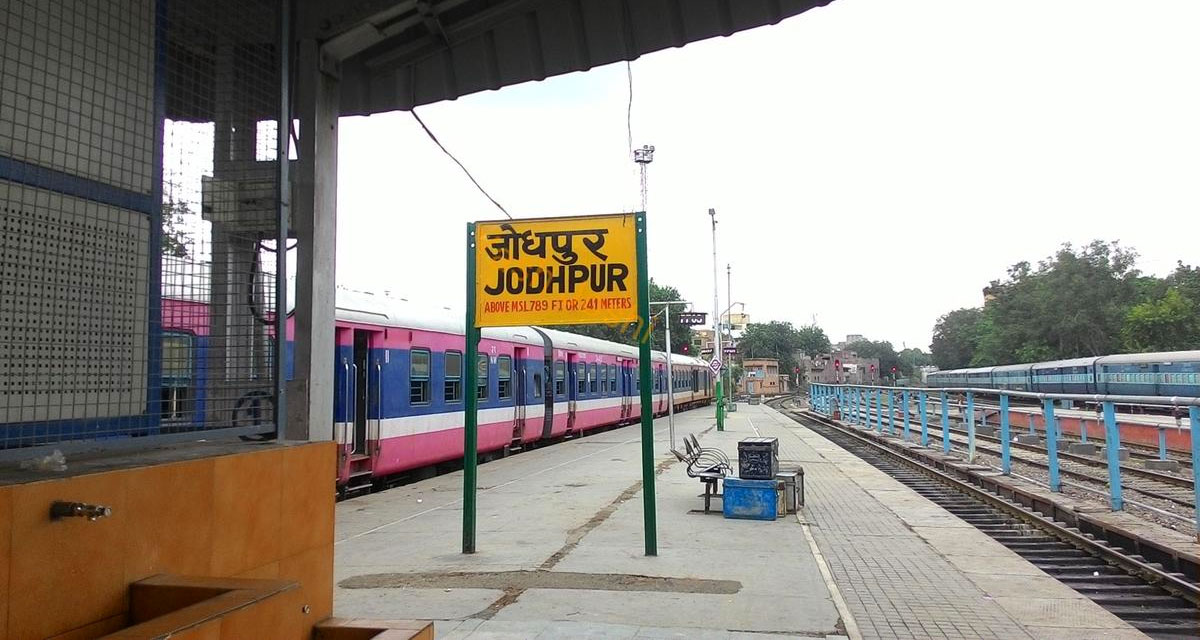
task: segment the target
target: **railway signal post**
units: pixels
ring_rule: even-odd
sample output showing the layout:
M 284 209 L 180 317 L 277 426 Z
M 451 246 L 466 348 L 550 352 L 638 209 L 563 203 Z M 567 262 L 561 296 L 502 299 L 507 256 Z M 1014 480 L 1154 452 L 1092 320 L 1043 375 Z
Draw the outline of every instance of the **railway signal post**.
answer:
M 579 324 L 616 324 L 635 327 L 639 348 L 639 362 L 645 555 L 657 556 L 651 354 L 651 336 L 645 213 L 492 221 L 467 224 L 466 349 L 465 385 L 463 524 L 462 553 L 476 552 L 478 410 L 476 361 L 482 327 Z

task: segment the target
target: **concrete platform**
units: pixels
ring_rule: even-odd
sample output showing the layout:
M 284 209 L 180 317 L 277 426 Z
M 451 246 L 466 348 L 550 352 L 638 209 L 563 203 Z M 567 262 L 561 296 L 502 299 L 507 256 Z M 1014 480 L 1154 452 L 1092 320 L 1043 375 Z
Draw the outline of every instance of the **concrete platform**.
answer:
M 629 427 L 530 451 L 480 466 L 478 554 L 461 555 L 461 474 L 452 474 L 338 504 L 337 518 L 335 614 L 379 618 L 434 618 L 438 638 L 762 638 L 960 638 L 1143 637 L 1139 633 L 952 515 L 766 405 L 744 405 L 728 419 L 726 432 L 715 432 L 711 407 L 676 416 L 677 437 L 695 432 L 704 446 L 719 447 L 735 458 L 737 440 L 757 435 L 779 437 L 782 466 L 805 466 L 806 505 L 801 514 L 772 522 L 733 520 L 702 513 L 701 487 L 668 452 L 666 419 L 656 422 L 658 557 L 644 557 L 638 428 Z

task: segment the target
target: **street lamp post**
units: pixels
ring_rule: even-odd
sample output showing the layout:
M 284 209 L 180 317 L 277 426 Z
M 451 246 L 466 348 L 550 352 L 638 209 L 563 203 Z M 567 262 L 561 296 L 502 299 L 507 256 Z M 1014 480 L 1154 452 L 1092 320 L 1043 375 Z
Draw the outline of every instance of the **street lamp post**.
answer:
M 673 390 L 672 349 L 669 310 L 671 304 L 691 304 L 687 301 L 678 300 L 663 302 L 651 302 L 650 305 L 664 305 L 665 342 L 667 378 L 668 419 L 670 448 L 675 449 L 674 411 Z
M 721 323 L 719 311 L 719 289 L 716 232 L 715 208 L 711 208 L 707 211 L 711 218 L 712 230 L 714 287 L 713 296 L 714 324 L 714 356 L 719 362 L 724 356 L 721 347 Z M 717 371 L 715 392 L 716 406 L 716 426 L 718 431 L 724 431 L 724 405 L 722 383 L 723 378 L 720 371 Z
M 723 361 L 729 369 L 729 382 L 726 390 L 726 394 L 731 400 L 734 396 L 734 382 L 732 378 L 732 368 L 731 357 L 729 362 Z M 734 306 L 741 306 L 744 314 L 744 303 L 738 302 L 731 302 L 724 312 L 724 316 L 728 316 Z M 732 331 L 730 328 L 730 339 L 729 344 L 732 345 Z M 722 358 L 725 358 L 725 354 L 721 353 Z M 722 371 L 722 376 L 724 376 L 725 371 Z M 731 327 L 731 322 L 728 322 L 729 326 Z

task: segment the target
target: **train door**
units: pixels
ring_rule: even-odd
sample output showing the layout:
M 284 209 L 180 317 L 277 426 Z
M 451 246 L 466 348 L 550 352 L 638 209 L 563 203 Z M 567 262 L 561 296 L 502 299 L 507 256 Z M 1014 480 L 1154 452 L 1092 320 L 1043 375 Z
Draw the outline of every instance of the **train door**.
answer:
M 514 353 L 513 375 L 515 379 L 515 395 L 513 428 L 511 446 L 519 448 L 522 444 L 525 425 L 528 396 L 526 356 L 526 348 L 516 347 Z
M 371 373 L 370 368 L 370 332 L 359 329 L 354 329 L 354 345 L 352 370 L 353 382 L 353 441 L 352 454 L 358 456 L 367 454 L 367 428 L 370 406 L 369 402 Z
M 350 438 L 349 448 L 348 489 L 352 490 L 369 484 L 373 473 L 372 454 L 378 450 L 380 424 L 383 414 L 383 374 L 386 356 L 373 351 L 382 332 L 360 329 L 353 329 L 353 348 L 348 377 L 350 388 L 347 395 L 351 414 L 346 422 Z
M 580 375 L 578 363 L 578 355 L 573 353 L 567 353 L 567 372 L 568 376 L 567 395 L 567 423 L 566 434 L 570 434 L 574 431 L 579 387 L 583 379 Z
M 334 411 L 334 439 L 337 445 L 338 457 L 338 484 L 343 485 L 348 481 L 351 453 L 354 446 L 354 412 L 356 405 L 354 398 L 356 376 L 354 372 L 354 329 L 338 327 L 334 330 L 337 349 L 336 377 Z

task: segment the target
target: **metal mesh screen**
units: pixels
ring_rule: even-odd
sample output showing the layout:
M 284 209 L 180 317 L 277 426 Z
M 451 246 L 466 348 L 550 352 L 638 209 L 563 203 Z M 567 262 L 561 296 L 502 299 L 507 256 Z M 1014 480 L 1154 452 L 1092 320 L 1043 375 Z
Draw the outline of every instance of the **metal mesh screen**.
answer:
M 135 437 L 231 428 L 273 430 L 275 382 L 273 349 L 278 192 L 277 128 L 281 88 L 278 2 L 215 0 L 6 0 L 0 4 L 0 434 L 0 451 L 82 440 L 130 441 Z

